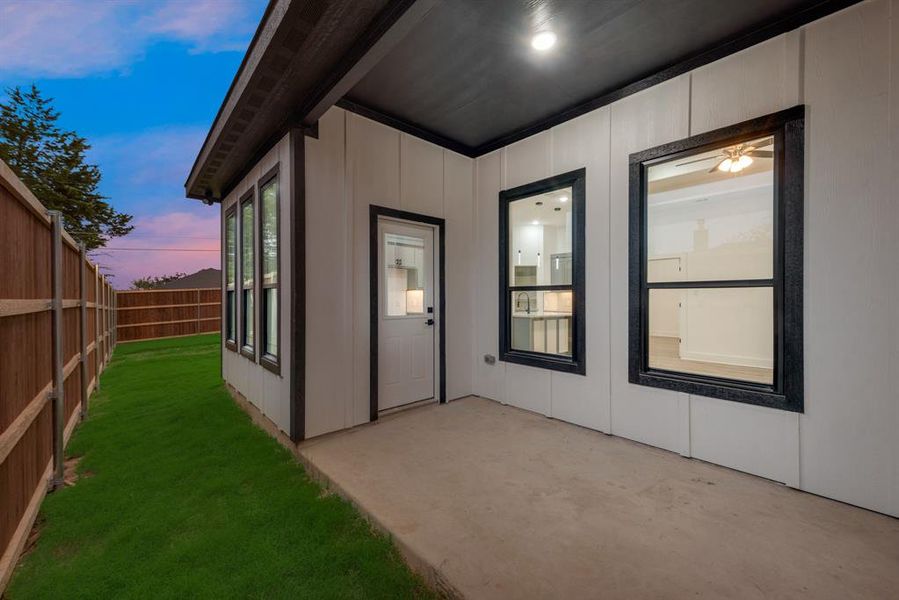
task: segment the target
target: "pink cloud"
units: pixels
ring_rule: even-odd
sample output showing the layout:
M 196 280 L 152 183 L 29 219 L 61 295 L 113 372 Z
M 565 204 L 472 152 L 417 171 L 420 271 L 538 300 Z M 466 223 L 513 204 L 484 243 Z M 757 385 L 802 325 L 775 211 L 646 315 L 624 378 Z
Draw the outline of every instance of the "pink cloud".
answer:
M 189 274 L 204 268 L 220 268 L 220 227 L 219 211 L 208 209 L 200 213 L 185 212 L 171 212 L 158 215 L 135 218 L 135 230 L 127 236 L 112 240 L 106 249 L 99 249 L 93 253 L 93 258 L 111 275 L 114 286 L 118 289 L 128 289 L 135 278 L 149 276 L 157 276 L 181 272 Z

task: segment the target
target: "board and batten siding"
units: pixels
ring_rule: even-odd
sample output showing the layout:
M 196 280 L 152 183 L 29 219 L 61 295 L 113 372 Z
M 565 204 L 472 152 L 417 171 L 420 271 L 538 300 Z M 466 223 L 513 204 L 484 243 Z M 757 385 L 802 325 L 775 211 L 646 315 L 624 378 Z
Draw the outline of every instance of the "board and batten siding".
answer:
M 320 118 L 318 138 L 305 137 L 306 251 L 306 438 L 350 427 L 369 421 L 369 205 L 374 204 L 446 219 L 447 397 L 452 399 L 472 393 L 569 422 L 764 477 L 848 503 L 899 516 L 899 390 L 894 375 L 899 368 L 899 140 L 899 0 L 868 0 L 473 160 L 335 107 Z M 628 379 L 628 154 L 797 105 L 806 104 L 804 309 L 805 331 L 805 412 L 801 414 L 629 384 Z M 498 352 L 498 193 L 502 190 L 582 167 L 586 167 L 586 377 L 499 362 L 487 365 L 482 358 Z M 223 348 L 224 378 L 286 432 L 289 427 L 289 345 L 283 343 L 283 379 Z M 276 162 L 288 165 L 289 146 L 285 137 L 223 202 L 224 212 Z M 289 252 L 282 252 L 282 341 L 288 341 Z M 289 240 L 289 169 L 281 168 L 282 245 Z
M 473 393 L 473 252 L 473 160 L 336 107 L 320 118 L 317 138 L 305 138 L 306 163 L 306 437 L 311 437 L 369 422 L 369 382 L 369 206 L 376 205 L 446 219 L 446 332 L 447 396 L 450 400 Z
M 899 517 L 899 388 L 895 380 L 899 359 L 899 157 L 899 0 L 869 0 L 476 159 L 476 317 L 474 393 L 570 422 L 779 481 L 788 485 Z M 628 155 L 638 151 L 797 105 L 806 104 L 805 285 L 805 414 L 800 414 L 630 384 L 628 380 Z M 498 362 L 487 366 L 481 357 L 497 352 L 497 193 L 504 189 L 585 166 L 587 171 L 586 273 L 587 377 Z
M 254 188 L 260 179 L 274 167 L 279 164 L 279 214 L 280 254 L 279 274 L 280 288 L 279 325 L 279 343 L 281 375 L 277 375 L 259 364 L 259 345 L 261 341 L 261 278 L 257 275 L 254 279 L 256 300 L 255 304 L 257 357 L 254 361 L 224 346 L 224 328 L 222 338 L 222 371 L 224 380 L 251 403 L 283 432 L 290 435 L 290 387 L 289 372 L 291 349 L 288 342 L 290 333 L 290 317 L 289 304 L 291 296 L 290 242 L 291 204 L 289 200 L 291 196 L 289 135 L 286 135 L 260 160 L 221 203 L 222 240 L 224 240 L 225 213 L 249 190 Z M 224 297 L 222 307 L 222 323 L 226 322 Z M 256 205 L 256 217 L 258 221 L 259 198 L 257 190 Z M 222 242 L 222 265 L 224 265 L 225 244 Z M 226 288 L 223 268 L 222 294 Z M 236 264 L 240 265 L 239 244 Z

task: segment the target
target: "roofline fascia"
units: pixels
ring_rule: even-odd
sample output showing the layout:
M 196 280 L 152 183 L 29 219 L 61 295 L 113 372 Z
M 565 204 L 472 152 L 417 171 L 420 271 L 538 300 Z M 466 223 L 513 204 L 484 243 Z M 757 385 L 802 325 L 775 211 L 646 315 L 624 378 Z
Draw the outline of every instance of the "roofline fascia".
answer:
M 280 0 L 269 0 L 262 17 L 238 69 L 230 85 L 211 125 L 208 130 L 200 149 L 196 156 L 187 179 L 184 185 L 188 198 L 206 200 L 206 198 L 190 194 L 189 191 L 191 182 L 195 179 L 201 159 L 208 150 L 212 135 L 220 122 L 225 108 L 243 74 L 249 59 L 255 50 L 260 38 L 261 34 L 265 29 L 266 24 L 275 6 Z

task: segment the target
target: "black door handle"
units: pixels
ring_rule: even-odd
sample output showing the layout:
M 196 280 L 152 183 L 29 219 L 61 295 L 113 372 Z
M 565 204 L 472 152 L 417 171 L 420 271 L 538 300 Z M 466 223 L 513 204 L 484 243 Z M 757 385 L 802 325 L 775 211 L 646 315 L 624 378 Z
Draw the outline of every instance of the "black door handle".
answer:
M 434 319 L 429 319 L 426 321 L 426 325 L 428 326 L 432 326 L 434 323 Z

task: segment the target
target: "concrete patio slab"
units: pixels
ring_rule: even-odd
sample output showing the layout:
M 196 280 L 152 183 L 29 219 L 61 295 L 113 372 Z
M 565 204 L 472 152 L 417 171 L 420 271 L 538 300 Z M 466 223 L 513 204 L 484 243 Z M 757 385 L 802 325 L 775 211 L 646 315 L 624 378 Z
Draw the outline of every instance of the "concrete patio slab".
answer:
M 379 526 L 390 532 L 412 565 L 449 593 L 474 598 L 899 598 L 899 520 L 808 494 L 759 478 L 581 428 L 479 398 L 471 397 L 440 406 L 431 405 L 383 417 L 379 422 L 301 444 L 298 452 L 311 471 L 353 502 Z

